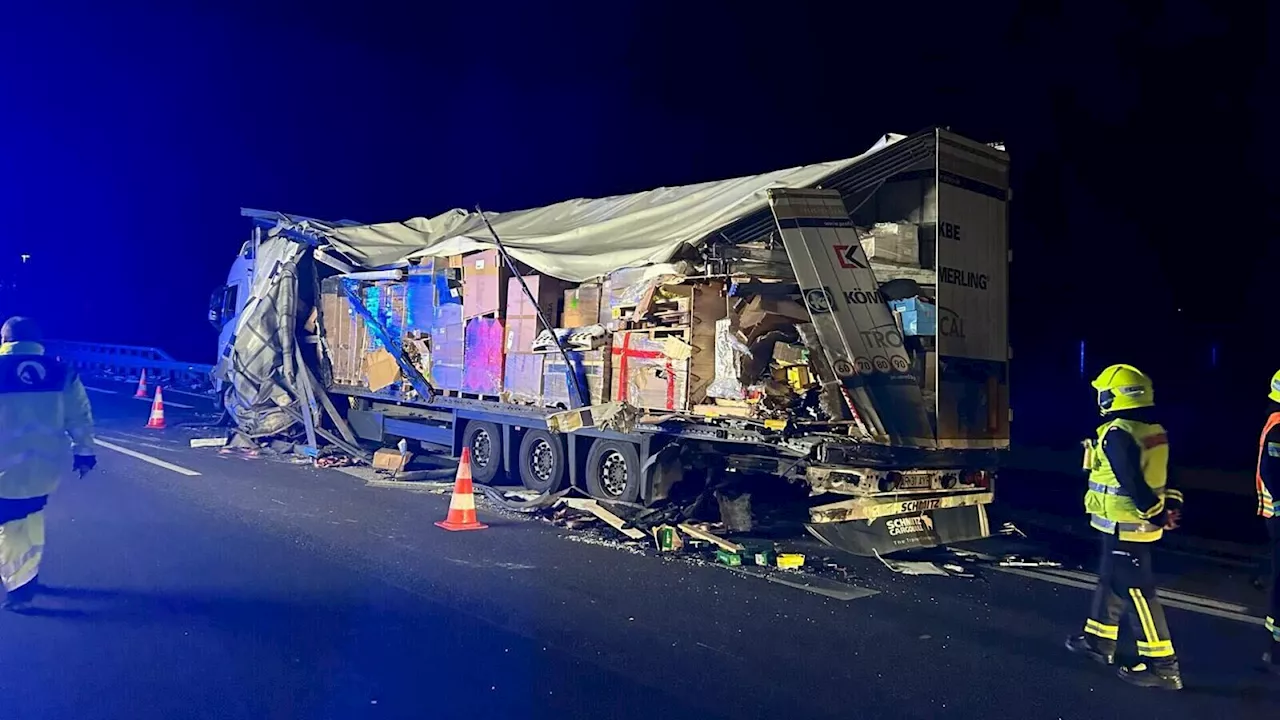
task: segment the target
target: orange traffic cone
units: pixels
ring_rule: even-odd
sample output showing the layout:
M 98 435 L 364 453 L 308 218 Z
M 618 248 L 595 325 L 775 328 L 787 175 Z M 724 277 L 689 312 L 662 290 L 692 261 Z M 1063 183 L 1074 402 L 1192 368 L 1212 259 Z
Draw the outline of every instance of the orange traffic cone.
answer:
M 134 396 L 140 398 L 145 398 L 149 395 L 147 385 L 146 372 L 144 368 L 142 371 L 137 389 Z
M 162 391 L 162 387 L 157 387 L 148 423 L 145 427 L 148 429 L 165 429 L 166 425 L 165 421 Z
M 487 529 L 487 525 L 479 523 L 477 519 L 472 484 L 470 447 L 464 447 L 457 471 L 455 486 L 446 520 L 434 523 L 437 527 L 452 531 Z

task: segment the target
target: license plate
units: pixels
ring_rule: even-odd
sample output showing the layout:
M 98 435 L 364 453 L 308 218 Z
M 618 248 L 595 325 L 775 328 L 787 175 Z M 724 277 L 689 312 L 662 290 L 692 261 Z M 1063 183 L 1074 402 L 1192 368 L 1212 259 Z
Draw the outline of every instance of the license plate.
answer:
M 918 489 L 927 489 L 931 488 L 931 484 L 930 479 L 926 476 L 907 476 L 902 478 L 898 484 L 897 489 L 907 490 Z

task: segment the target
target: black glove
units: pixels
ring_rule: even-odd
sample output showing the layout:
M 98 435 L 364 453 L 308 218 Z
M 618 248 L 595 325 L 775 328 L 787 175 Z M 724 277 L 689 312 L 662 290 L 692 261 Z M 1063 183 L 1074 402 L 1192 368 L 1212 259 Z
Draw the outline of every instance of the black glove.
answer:
M 84 477 L 88 472 L 96 467 L 96 457 L 92 455 L 75 455 L 73 463 L 73 471 L 78 472 L 81 477 Z

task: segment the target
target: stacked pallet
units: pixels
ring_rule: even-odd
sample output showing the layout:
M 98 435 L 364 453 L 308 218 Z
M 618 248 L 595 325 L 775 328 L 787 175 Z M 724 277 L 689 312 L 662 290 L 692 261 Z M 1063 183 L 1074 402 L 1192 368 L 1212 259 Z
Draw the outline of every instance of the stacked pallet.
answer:
M 727 316 L 726 286 L 723 281 L 671 284 L 644 282 L 639 270 L 626 270 L 611 275 L 607 302 L 614 327 L 610 349 L 611 398 L 643 409 L 674 412 L 691 412 L 706 400 L 708 388 L 715 375 L 716 323 Z

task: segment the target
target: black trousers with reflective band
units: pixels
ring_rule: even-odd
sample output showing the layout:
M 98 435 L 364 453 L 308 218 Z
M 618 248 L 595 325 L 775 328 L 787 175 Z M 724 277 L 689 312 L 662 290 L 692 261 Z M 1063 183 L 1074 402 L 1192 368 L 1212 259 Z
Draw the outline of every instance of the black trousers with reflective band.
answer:
M 1099 579 L 1094 595 L 1089 619 L 1085 625 L 1085 632 L 1089 634 L 1097 647 L 1107 652 L 1114 652 L 1122 619 L 1127 616 L 1135 638 L 1139 655 L 1156 663 L 1173 662 L 1175 654 L 1164 612 L 1157 595 L 1151 556 L 1151 543 L 1120 542 L 1115 535 L 1103 534 L 1098 572 Z
M 1271 556 L 1271 577 L 1270 596 L 1268 614 L 1266 620 L 1266 628 L 1270 631 L 1273 641 L 1280 643 L 1280 515 L 1265 519 L 1270 536 Z

